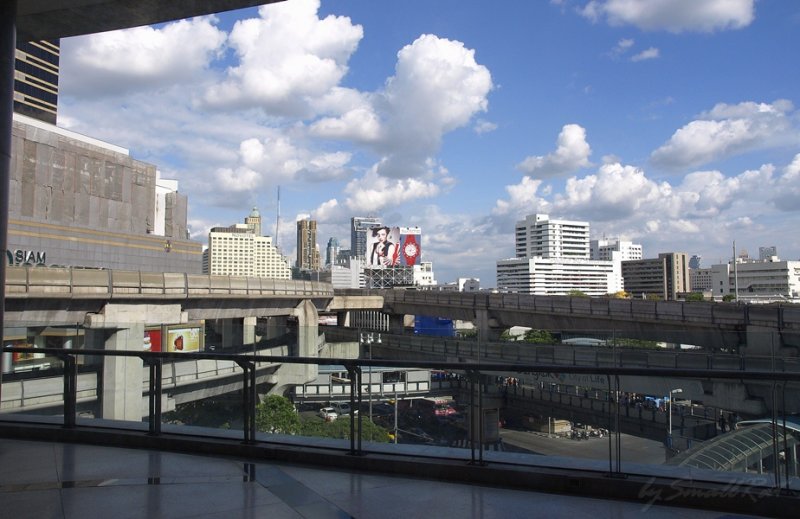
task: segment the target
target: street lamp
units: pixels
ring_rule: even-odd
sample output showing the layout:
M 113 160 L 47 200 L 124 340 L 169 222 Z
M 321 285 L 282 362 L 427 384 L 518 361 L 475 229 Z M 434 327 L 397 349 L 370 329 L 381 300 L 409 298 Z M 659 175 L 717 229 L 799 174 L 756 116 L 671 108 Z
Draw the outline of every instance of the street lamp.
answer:
M 372 358 L 372 344 L 376 343 L 380 344 L 382 342 L 380 333 L 373 335 L 373 333 L 360 333 L 360 342 L 368 346 L 368 357 L 371 362 Z M 369 418 L 372 422 L 372 379 L 371 374 L 372 370 L 372 366 L 368 365 L 368 386 Z
M 670 391 L 668 406 L 668 447 L 672 449 L 672 402 L 674 394 L 682 393 L 682 388 L 677 388 Z

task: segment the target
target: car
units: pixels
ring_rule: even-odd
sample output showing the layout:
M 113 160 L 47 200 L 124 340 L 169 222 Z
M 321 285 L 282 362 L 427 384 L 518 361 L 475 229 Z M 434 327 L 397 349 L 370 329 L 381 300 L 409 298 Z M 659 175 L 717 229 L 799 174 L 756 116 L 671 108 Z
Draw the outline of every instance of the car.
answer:
M 326 421 L 330 422 L 335 420 L 338 418 L 338 414 L 336 412 L 333 407 L 323 407 L 318 411 L 318 415 Z
M 343 402 L 332 402 L 330 406 L 337 414 L 339 416 L 346 416 L 350 415 L 351 411 L 351 407 L 349 403 Z M 358 414 L 358 410 L 356 410 L 354 414 Z

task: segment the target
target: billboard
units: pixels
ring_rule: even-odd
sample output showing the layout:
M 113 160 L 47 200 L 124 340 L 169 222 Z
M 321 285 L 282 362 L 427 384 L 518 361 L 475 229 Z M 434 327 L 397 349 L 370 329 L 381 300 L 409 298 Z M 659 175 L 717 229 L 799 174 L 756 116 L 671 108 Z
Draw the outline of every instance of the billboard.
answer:
M 377 226 L 370 229 L 367 234 L 366 262 L 366 266 L 370 268 L 379 268 L 390 267 L 399 265 L 399 259 L 400 227 Z
M 421 231 L 419 227 L 401 227 L 399 230 L 400 234 L 399 261 L 398 265 L 405 266 L 412 266 L 421 264 Z
M 420 264 L 421 258 L 421 232 L 419 227 L 399 227 L 377 226 L 367 230 L 367 242 L 365 263 L 368 268 L 377 268 L 403 266 L 412 266 Z
M 172 352 L 197 352 L 201 351 L 203 333 L 201 326 L 195 326 L 187 325 L 180 327 L 169 327 L 167 330 L 167 338 L 165 351 Z

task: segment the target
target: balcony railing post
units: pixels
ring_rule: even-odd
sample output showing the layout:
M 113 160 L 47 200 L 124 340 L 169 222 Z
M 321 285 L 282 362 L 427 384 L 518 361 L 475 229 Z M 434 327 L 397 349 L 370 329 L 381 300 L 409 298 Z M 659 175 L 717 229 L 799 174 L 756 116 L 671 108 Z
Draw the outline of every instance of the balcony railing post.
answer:
M 163 361 L 160 357 L 154 358 L 150 357 L 143 359 L 149 367 L 149 412 L 148 416 L 149 424 L 149 435 L 157 436 L 161 434 L 162 410 L 162 383 Z
M 64 406 L 64 422 L 63 426 L 66 428 L 74 428 L 76 424 L 77 400 L 77 369 L 75 356 L 67 353 L 63 353 L 57 356 L 64 362 L 63 394 Z
M 256 402 L 255 394 L 256 390 L 255 363 L 248 360 L 237 360 L 236 362 L 243 370 L 243 385 L 242 394 L 243 416 L 243 436 L 244 443 L 249 444 L 255 443 L 255 438 L 256 426 L 255 422 Z

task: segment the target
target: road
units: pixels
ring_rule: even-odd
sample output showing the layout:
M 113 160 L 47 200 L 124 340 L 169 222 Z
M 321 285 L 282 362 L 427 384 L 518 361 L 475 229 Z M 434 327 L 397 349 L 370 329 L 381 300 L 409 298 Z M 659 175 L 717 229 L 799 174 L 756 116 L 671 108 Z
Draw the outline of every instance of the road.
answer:
M 500 433 L 503 443 L 515 450 L 526 450 L 537 454 L 603 460 L 607 460 L 609 456 L 609 437 L 577 440 L 555 437 L 550 437 L 545 433 L 513 429 L 501 429 Z M 663 464 L 665 460 L 665 452 L 664 445 L 659 442 L 625 434 L 621 434 L 622 461 L 649 464 Z

